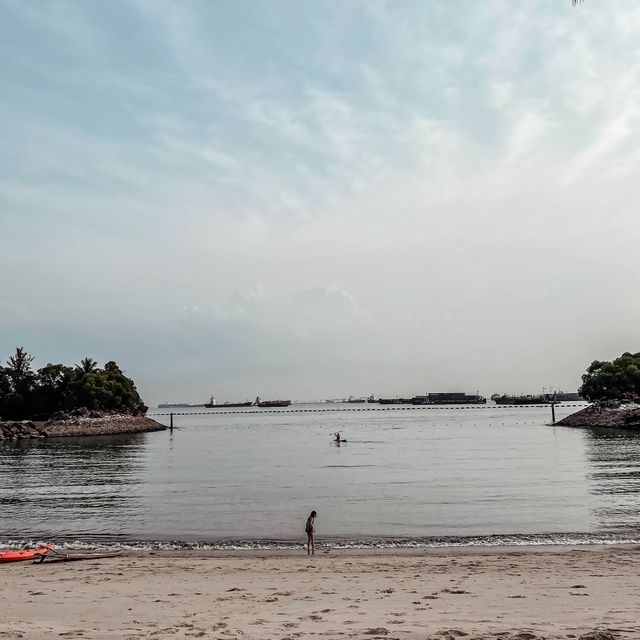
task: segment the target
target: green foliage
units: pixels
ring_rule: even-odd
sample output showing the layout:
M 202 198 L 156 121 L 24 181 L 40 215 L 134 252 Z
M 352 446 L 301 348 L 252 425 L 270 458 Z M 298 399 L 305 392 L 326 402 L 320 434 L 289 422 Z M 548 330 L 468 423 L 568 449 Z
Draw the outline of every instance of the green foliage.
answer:
M 44 419 L 59 411 L 68 411 L 83 407 L 92 410 L 120 413 L 132 413 L 143 406 L 141 399 L 132 380 L 126 377 L 114 361 L 107 362 L 104 369 L 100 369 L 93 358 L 83 358 L 80 364 L 74 367 L 49 363 L 34 373 L 31 367 L 33 358 L 20 346 L 15 355 L 9 358 L 6 367 L 0 367 L 0 417 L 7 419 Z
M 580 389 L 581 396 L 590 401 L 601 400 L 640 399 L 640 353 L 632 354 L 627 352 L 611 362 L 593 361 L 582 378 L 583 383 Z
M 88 372 L 79 374 L 72 384 L 72 392 L 78 406 L 83 406 L 90 409 L 128 413 L 133 411 L 140 405 L 141 401 L 133 381 L 125 376 L 115 362 L 109 361 L 103 370 L 95 368 Z

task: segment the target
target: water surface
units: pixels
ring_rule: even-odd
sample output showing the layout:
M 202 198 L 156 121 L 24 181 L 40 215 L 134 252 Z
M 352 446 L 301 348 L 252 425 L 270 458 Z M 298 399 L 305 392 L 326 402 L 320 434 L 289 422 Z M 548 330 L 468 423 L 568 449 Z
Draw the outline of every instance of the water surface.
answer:
M 318 510 L 317 535 L 330 544 L 348 546 L 413 546 L 456 544 L 636 541 L 640 539 L 640 434 L 624 431 L 575 429 L 546 426 L 551 417 L 549 407 L 489 407 L 441 408 L 432 410 L 229 412 L 225 414 L 176 416 L 174 431 L 126 436 L 32 441 L 0 446 L 0 542 L 30 539 L 51 539 L 90 544 L 101 541 L 140 544 L 152 541 L 239 547 L 299 545 L 308 511 Z M 349 442 L 338 447 L 332 441 L 332 433 L 340 429 Z M 573 412 L 575 407 L 559 407 L 558 418 Z

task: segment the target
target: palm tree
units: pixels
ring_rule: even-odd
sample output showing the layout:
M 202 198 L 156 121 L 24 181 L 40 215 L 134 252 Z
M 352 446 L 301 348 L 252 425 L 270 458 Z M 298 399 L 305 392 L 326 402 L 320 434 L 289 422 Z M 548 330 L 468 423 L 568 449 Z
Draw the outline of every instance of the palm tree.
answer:
M 95 372 L 97 369 L 97 363 L 92 357 L 86 357 L 81 360 L 80 364 L 76 365 L 76 371 L 82 375 Z

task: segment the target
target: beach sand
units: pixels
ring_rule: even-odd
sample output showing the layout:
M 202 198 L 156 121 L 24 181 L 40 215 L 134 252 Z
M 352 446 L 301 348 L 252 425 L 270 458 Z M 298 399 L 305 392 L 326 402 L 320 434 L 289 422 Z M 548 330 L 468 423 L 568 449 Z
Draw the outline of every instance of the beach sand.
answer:
M 525 640 L 560 638 L 640 638 L 640 547 L 511 550 L 503 548 L 482 551 L 456 550 L 370 555 L 333 551 L 310 557 L 298 554 L 191 557 L 131 556 L 69 563 L 0 565 L 0 639 L 83 638 L 108 639 L 168 638 L 271 639 L 325 638 L 448 639 L 460 638 Z

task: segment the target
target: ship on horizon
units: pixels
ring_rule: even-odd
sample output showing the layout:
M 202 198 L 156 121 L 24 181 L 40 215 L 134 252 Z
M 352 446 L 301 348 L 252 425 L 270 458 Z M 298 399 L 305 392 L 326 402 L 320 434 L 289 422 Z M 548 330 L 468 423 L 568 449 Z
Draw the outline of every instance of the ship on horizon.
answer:
M 549 404 L 559 402 L 584 401 L 584 399 L 578 392 L 571 392 L 557 391 L 545 393 L 543 388 L 543 394 L 516 395 L 502 394 L 494 394 L 490 397 L 497 405 L 524 405 Z
M 156 406 L 159 408 L 181 408 L 198 407 L 207 406 L 202 404 L 182 403 L 170 403 L 160 403 Z
M 205 407 L 210 408 L 232 408 L 251 407 L 255 406 L 260 407 L 285 407 L 291 405 L 291 400 L 262 400 L 259 396 L 253 401 L 238 402 L 236 403 L 225 402 L 218 404 L 214 396 L 211 396 L 210 401 L 204 404 Z
M 220 404 L 218 404 L 214 396 L 212 395 L 209 402 L 203 405 L 207 408 L 227 408 L 248 407 L 252 406 L 253 402 L 248 401 L 237 403 L 224 402 Z
M 552 402 L 547 396 L 542 394 L 532 395 L 518 395 L 520 396 L 503 394 L 494 394 L 490 397 L 497 405 L 525 405 L 548 404 Z
M 477 393 L 472 395 L 460 392 L 441 392 L 437 393 L 429 393 L 423 396 L 414 396 L 412 399 L 412 404 L 417 405 L 432 405 L 455 404 L 486 404 L 487 399 Z
M 366 400 L 371 403 L 388 404 L 434 405 L 457 404 L 459 405 L 480 404 L 486 404 L 487 399 L 477 393 L 472 395 L 460 392 L 440 392 L 438 393 L 428 393 L 424 395 L 418 395 L 411 397 L 381 398 L 375 399 L 372 395 Z
M 290 400 L 263 400 L 258 396 L 253 404 L 259 407 L 269 408 L 278 407 L 286 407 L 292 404 Z
M 355 397 L 351 395 L 347 398 L 343 398 L 325 399 L 323 403 L 328 403 L 332 404 L 336 403 L 359 404 L 366 403 L 368 398 L 362 397 Z

